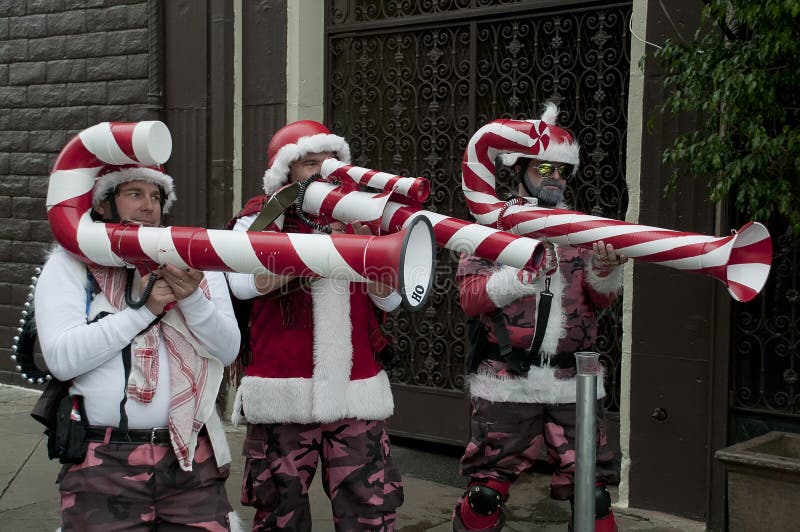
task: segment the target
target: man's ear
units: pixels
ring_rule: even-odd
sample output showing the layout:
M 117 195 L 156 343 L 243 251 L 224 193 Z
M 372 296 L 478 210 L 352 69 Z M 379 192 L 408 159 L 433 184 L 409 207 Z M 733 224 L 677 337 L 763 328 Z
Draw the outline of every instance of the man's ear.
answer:
M 110 205 L 108 200 L 103 200 L 96 208 L 95 206 L 95 211 L 100 215 L 101 219 L 106 219 L 110 217 L 111 213 Z

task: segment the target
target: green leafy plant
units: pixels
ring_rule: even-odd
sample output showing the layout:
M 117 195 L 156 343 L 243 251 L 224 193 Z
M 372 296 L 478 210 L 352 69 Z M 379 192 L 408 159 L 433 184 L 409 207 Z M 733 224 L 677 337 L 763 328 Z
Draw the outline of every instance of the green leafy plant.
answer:
M 707 179 L 711 199 L 717 202 L 731 198 L 737 210 L 753 219 L 765 222 L 774 212 L 785 217 L 798 235 L 800 227 L 800 0 L 707 0 L 703 13 L 703 23 L 690 42 L 668 41 L 654 56 L 666 73 L 664 80 L 668 95 L 659 110 L 666 113 L 699 112 L 701 119 L 697 130 L 680 136 L 663 154 L 663 163 L 673 164 L 674 172 L 667 189 L 674 189 L 678 173 L 683 172 Z

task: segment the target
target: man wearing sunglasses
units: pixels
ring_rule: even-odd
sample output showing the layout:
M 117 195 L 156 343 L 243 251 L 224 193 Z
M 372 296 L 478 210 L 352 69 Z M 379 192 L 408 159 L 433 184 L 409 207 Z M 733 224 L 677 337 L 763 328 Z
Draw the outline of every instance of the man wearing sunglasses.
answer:
M 555 207 L 561 203 L 566 186 L 567 180 L 573 173 L 575 165 L 566 163 L 543 161 L 536 159 L 519 158 L 514 166 L 515 171 L 519 185 L 518 193 L 523 196 L 536 198 L 538 206 Z
M 539 458 L 544 443 L 553 471 L 549 495 L 556 500 L 574 500 L 576 412 L 575 352 L 593 350 L 597 334 L 597 310 L 611 305 L 622 287 L 622 265 L 628 260 L 611 246 L 598 241 L 592 251 L 546 243 L 546 259 L 537 271 L 529 272 L 466 255 L 461 258 L 457 274 L 462 309 L 471 317 L 469 328 L 470 347 L 469 380 L 472 407 L 471 439 L 461 460 L 461 474 L 470 479 L 466 492 L 460 498 L 452 516 L 455 531 L 475 530 L 498 531 L 503 528 L 510 485 Z M 564 208 L 563 197 L 569 179 L 576 173 L 579 162 L 579 146 L 567 131 L 555 125 L 558 111 L 555 105 L 549 102 L 541 119 L 547 126 L 551 141 L 535 160 L 515 153 L 503 155 L 503 163 L 514 170 L 518 194 L 541 207 Z M 596 531 L 609 532 L 617 530 L 606 485 L 619 481 L 617 458 L 607 445 L 603 407 L 604 390 L 603 379 L 598 379 L 598 443 L 596 451 Z

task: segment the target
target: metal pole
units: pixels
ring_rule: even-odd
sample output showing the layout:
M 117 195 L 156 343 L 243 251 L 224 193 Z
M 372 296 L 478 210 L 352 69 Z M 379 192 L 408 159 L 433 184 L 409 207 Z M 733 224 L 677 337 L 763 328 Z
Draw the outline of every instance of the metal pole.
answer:
M 598 353 L 594 352 L 575 352 L 577 367 L 577 386 L 576 407 L 577 411 L 576 434 L 576 459 L 574 509 L 573 515 L 575 532 L 593 532 L 595 517 L 595 483 L 596 431 L 597 377 L 601 372 Z

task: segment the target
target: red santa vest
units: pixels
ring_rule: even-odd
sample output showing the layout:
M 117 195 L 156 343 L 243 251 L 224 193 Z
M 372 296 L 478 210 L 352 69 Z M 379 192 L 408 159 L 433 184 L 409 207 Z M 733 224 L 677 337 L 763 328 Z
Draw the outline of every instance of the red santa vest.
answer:
M 384 419 L 393 413 L 393 403 L 388 377 L 375 357 L 374 339 L 381 339 L 373 304 L 368 295 L 366 284 L 326 279 L 309 281 L 294 280 L 280 293 L 263 296 L 252 300 L 250 320 L 250 345 L 252 355 L 239 388 L 234 409 L 234 423 L 243 416 L 249 423 L 299 423 L 328 422 L 346 418 L 371 419 Z M 283 222 L 285 232 L 311 232 L 310 228 L 301 223 L 290 213 L 286 213 Z M 236 218 L 258 213 L 266 197 L 262 196 L 250 200 Z

